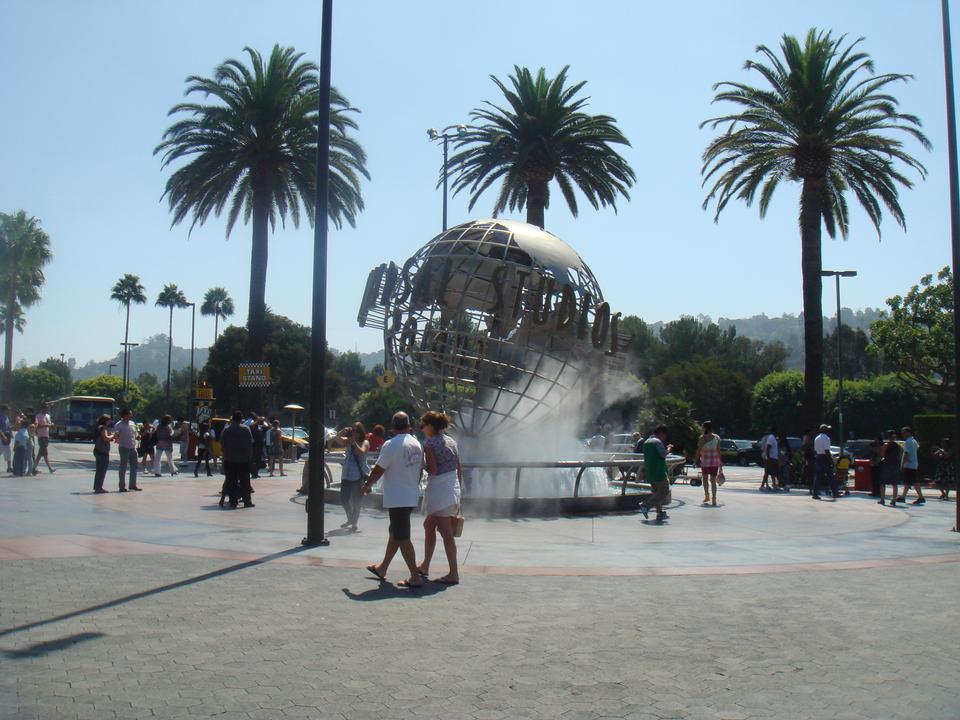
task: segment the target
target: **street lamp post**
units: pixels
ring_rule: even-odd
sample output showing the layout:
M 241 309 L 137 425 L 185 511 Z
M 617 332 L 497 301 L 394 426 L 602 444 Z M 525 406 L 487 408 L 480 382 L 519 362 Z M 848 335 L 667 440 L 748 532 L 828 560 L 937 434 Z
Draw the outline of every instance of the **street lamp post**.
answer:
M 958 162 L 956 117 L 955 104 L 951 39 L 948 0 L 941 0 L 947 115 L 948 160 L 951 222 L 951 235 L 953 286 L 954 324 L 954 365 L 960 364 L 960 284 L 957 279 L 957 274 L 960 269 L 960 178 L 958 178 Z M 956 447 L 960 436 L 960 385 L 955 375 L 953 446 Z M 954 532 L 960 532 L 960 502 L 956 503 Z M 954 480 L 960 488 L 960 463 L 954 462 Z
M 857 271 L 843 271 L 821 270 L 821 276 L 826 277 L 834 276 L 836 285 L 837 329 L 837 364 L 838 386 L 838 425 L 840 454 L 843 455 L 845 440 L 843 418 L 843 377 L 842 364 L 841 315 L 840 292 L 840 277 L 857 277 Z
M 324 533 L 324 421 L 327 341 L 326 326 L 328 203 L 330 148 L 330 125 L 332 0 L 323 0 L 322 11 L 319 76 L 315 211 L 311 332 L 309 447 L 308 497 L 306 503 L 307 533 L 302 542 L 304 546 L 324 546 L 330 544 Z
M 114 363 L 110 363 L 109 366 L 108 371 L 108 375 L 112 377 L 113 369 L 118 365 Z
M 132 358 L 132 348 L 137 347 L 140 343 L 122 342 L 119 344 L 124 347 L 124 361 L 125 365 L 124 372 L 124 377 L 123 394 L 126 395 L 130 378 L 130 369 Z
M 442 229 L 444 232 L 447 228 L 448 186 L 448 143 L 450 139 L 461 137 L 467 132 L 467 126 L 463 124 L 453 126 L 447 126 L 442 133 L 433 128 L 427 129 L 428 138 L 433 141 L 442 139 L 443 155 L 443 164 L 442 168 L 443 184 Z M 456 133 L 448 133 L 447 131 L 456 128 Z

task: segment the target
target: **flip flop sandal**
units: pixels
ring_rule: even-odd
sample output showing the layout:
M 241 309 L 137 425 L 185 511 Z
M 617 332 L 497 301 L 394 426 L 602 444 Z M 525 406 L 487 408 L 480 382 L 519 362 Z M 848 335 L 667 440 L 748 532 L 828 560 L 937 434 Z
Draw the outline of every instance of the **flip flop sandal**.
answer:
M 386 582 L 386 576 L 381 574 L 377 571 L 377 565 L 368 565 L 365 569 L 372 574 L 377 577 L 380 582 Z
M 415 589 L 419 589 L 423 587 L 423 583 L 416 584 L 412 584 L 407 580 L 402 580 L 396 583 L 396 587 Z

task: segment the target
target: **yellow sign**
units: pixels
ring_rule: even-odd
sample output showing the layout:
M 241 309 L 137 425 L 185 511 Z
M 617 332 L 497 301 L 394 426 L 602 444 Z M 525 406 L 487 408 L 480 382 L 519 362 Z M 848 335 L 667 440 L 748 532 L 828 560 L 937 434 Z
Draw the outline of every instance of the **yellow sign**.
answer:
M 386 371 L 383 374 L 377 377 L 377 383 L 381 389 L 386 389 L 394 385 L 396 381 L 396 376 L 392 372 Z
M 269 363 L 241 363 L 238 367 L 238 383 L 240 388 L 261 387 L 268 387 L 270 384 L 270 370 Z

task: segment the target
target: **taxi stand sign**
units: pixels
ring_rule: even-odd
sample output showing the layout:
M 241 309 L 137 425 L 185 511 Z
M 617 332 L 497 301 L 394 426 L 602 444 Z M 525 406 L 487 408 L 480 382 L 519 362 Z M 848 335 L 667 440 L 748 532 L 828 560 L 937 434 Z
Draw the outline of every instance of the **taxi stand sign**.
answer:
M 238 367 L 238 383 L 240 388 L 250 388 L 269 387 L 271 383 L 270 380 L 270 368 L 269 363 L 261 362 L 256 363 L 240 363 Z

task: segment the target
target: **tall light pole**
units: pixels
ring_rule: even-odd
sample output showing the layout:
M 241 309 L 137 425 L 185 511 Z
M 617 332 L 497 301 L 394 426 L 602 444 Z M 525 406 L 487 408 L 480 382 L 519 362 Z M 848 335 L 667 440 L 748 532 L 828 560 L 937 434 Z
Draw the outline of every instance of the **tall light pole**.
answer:
M 191 308 L 191 343 L 190 366 L 190 385 L 188 391 L 188 415 L 189 413 L 189 403 L 192 399 L 194 394 L 195 376 L 194 356 L 195 352 L 195 323 L 196 303 L 189 302 L 185 305 Z
M 123 391 L 124 398 L 122 398 L 125 403 L 129 401 L 126 398 L 130 378 L 130 370 L 132 359 L 132 348 L 137 347 L 139 343 L 122 342 L 120 343 L 124 348 L 124 362 L 125 362 Z
M 324 532 L 324 447 L 325 439 L 324 422 L 327 338 L 326 333 L 327 259 L 328 215 L 331 62 L 332 0 L 322 0 L 321 53 L 319 69 L 319 109 L 317 139 L 317 173 L 315 211 L 311 345 L 308 496 L 306 501 L 307 533 L 302 542 L 306 546 L 329 545 Z
M 108 371 L 108 375 L 112 377 L 113 369 L 118 365 L 114 363 L 110 363 L 109 366 Z
M 842 358 L 842 332 L 840 293 L 840 277 L 857 277 L 857 271 L 843 271 L 821 270 L 821 276 L 826 277 L 834 276 L 836 284 L 837 330 L 837 364 L 838 386 L 838 425 L 840 454 L 842 455 L 845 443 L 845 439 L 843 419 L 843 381 Z
M 955 386 L 954 425 L 952 440 L 955 449 L 960 438 L 960 383 L 957 379 L 956 369 L 960 364 L 960 286 L 957 279 L 957 274 L 960 269 L 960 181 L 958 177 L 957 133 L 952 58 L 952 52 L 948 0 L 941 0 L 947 115 L 948 158 L 950 201 L 953 287 L 954 327 L 954 382 Z M 960 500 L 956 505 L 956 511 L 954 531 L 960 533 Z M 955 487 L 960 488 L 960 463 L 954 461 Z
M 442 140 L 443 156 L 442 176 L 443 194 L 442 217 L 442 229 L 444 232 L 447 228 L 448 188 L 448 143 L 450 139 L 461 137 L 465 135 L 467 130 L 467 126 L 463 124 L 453 126 L 447 126 L 442 133 L 433 128 L 427 130 L 428 137 L 431 141 Z M 447 132 L 452 129 L 456 129 L 456 134 Z

